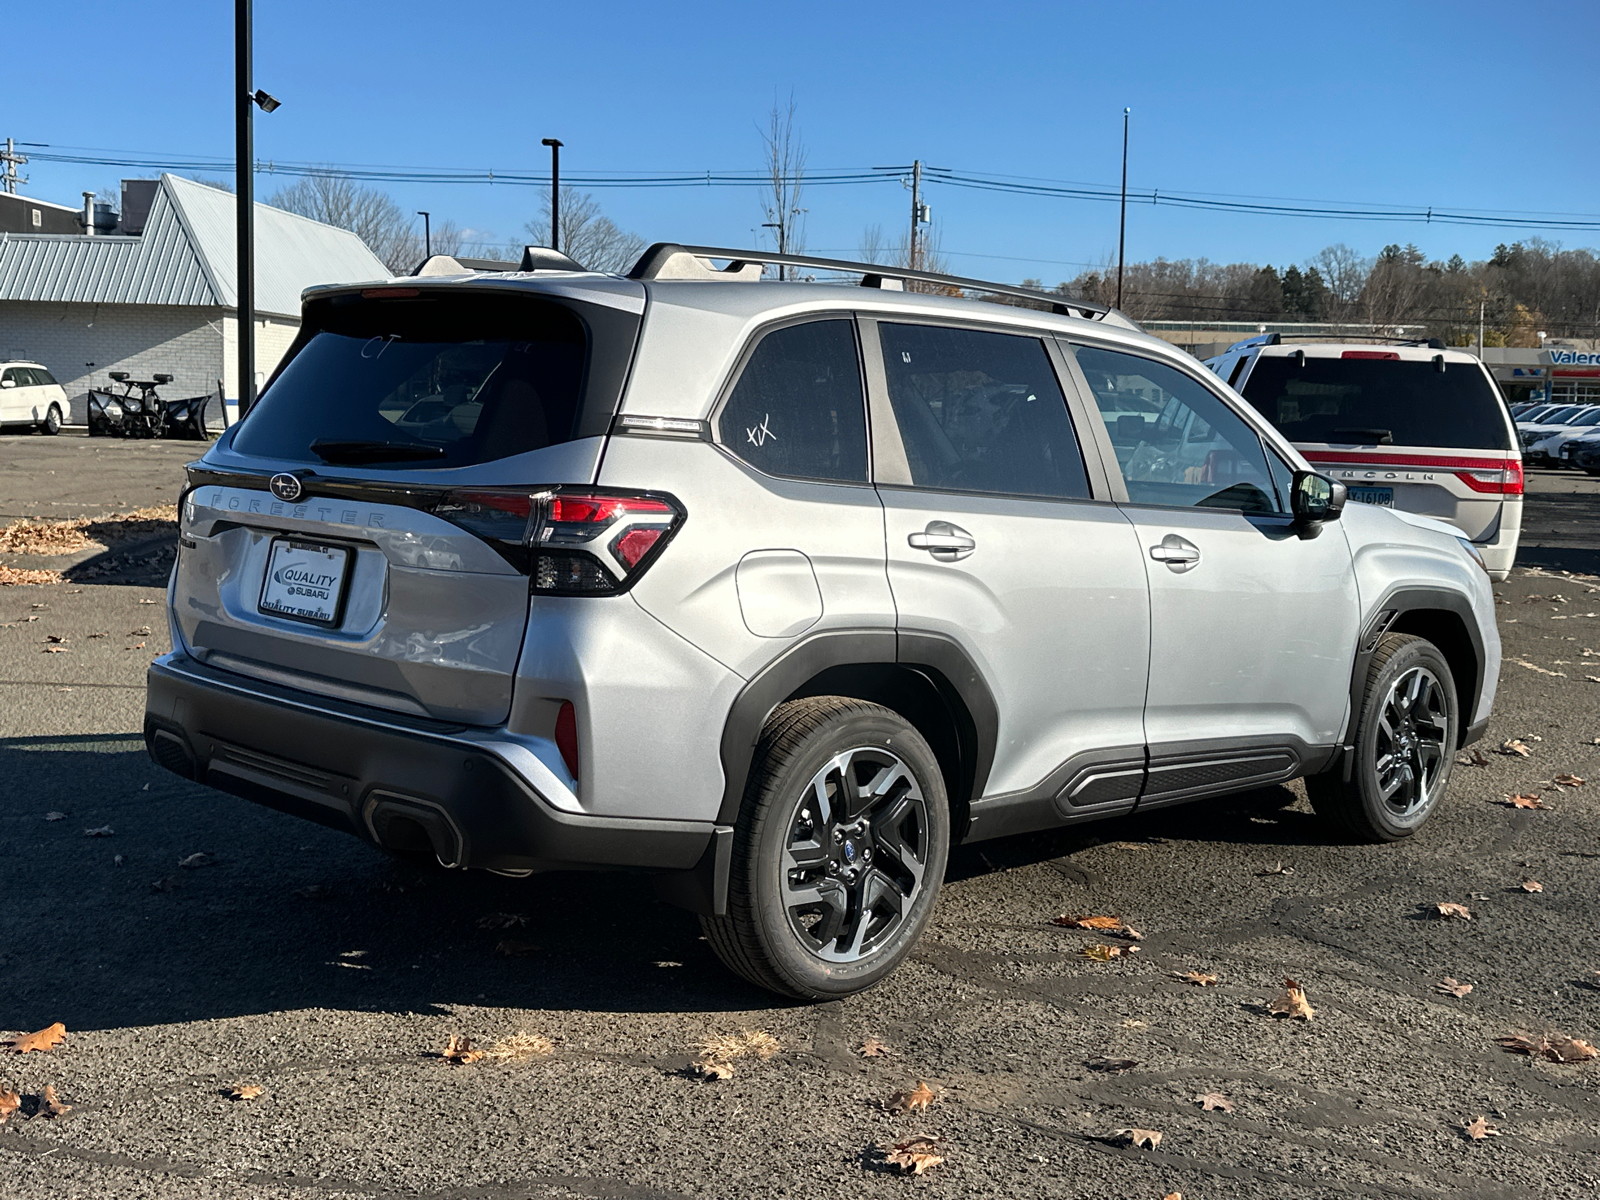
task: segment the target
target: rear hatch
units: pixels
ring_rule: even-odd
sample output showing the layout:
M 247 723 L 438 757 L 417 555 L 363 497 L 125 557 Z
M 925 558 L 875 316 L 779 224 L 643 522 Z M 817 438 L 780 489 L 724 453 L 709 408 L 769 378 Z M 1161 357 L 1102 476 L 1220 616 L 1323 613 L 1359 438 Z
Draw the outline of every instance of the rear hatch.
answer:
M 1239 388 L 1246 399 L 1285 435 L 1315 467 L 1348 484 L 1351 500 L 1393 507 L 1447 521 L 1477 542 L 1492 542 L 1500 530 L 1505 500 L 1523 494 L 1522 469 L 1510 419 L 1497 387 L 1479 363 L 1465 355 L 1414 347 L 1376 348 L 1333 345 L 1297 348 L 1283 346 L 1262 350 Z
M 489 726 L 505 721 L 531 600 L 524 533 L 531 519 L 530 497 L 550 485 L 592 483 L 628 369 L 643 309 L 641 286 L 605 279 L 553 288 L 479 283 L 332 291 L 308 298 L 302 333 L 250 414 L 191 468 L 172 603 L 177 630 L 188 653 L 217 667 L 346 700 L 451 722 Z

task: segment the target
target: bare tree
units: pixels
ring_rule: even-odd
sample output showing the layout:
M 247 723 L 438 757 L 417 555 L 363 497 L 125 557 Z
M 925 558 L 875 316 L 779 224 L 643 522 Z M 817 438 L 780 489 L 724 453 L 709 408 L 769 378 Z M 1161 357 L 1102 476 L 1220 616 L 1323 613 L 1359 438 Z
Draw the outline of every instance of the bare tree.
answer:
M 770 112 L 767 129 L 761 131 L 768 182 L 761 204 L 765 219 L 764 228 L 771 234 L 779 253 L 799 254 L 804 252 L 806 211 L 801 205 L 807 152 L 794 123 L 796 106 L 792 93 L 785 107 L 775 104 Z M 777 267 L 778 279 L 786 278 L 785 268 L 781 265 Z
M 882 226 L 876 223 L 863 228 L 858 250 L 859 261 L 872 264 L 886 264 L 890 253 L 885 238 Z
M 1316 268 L 1327 286 L 1334 316 L 1348 319 L 1354 313 L 1373 266 L 1373 260 L 1363 257 L 1342 242 L 1325 248 L 1306 265 Z
M 560 199 L 561 208 L 560 221 L 562 251 L 590 271 L 620 273 L 627 271 L 639 257 L 647 243 L 638 235 L 621 230 L 601 212 L 599 203 L 590 195 L 563 186 Z M 544 194 L 541 217 L 526 224 L 525 229 L 536 245 L 549 245 L 551 229 L 551 204 L 549 194 Z
M 268 200 L 267 204 L 355 233 L 393 274 L 409 274 L 424 254 L 423 238 L 414 218 L 408 218 L 387 193 L 362 185 L 345 175 L 330 171 L 306 176 L 294 184 L 279 190 Z

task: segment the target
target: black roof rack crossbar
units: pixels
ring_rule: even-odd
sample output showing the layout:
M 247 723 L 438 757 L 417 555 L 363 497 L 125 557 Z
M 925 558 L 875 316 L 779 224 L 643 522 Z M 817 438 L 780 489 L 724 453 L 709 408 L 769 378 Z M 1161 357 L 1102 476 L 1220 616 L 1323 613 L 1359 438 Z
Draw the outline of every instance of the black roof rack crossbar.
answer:
M 1130 319 L 1111 308 L 1056 293 L 995 282 L 879 264 L 730 248 L 657 243 L 646 249 L 627 276 L 641 281 L 662 278 L 752 278 L 743 268 L 749 265 L 779 265 L 863 275 L 863 286 L 882 287 L 887 280 L 924 283 L 981 292 L 1039 303 L 1058 314 L 1097 319 L 1113 316 L 1137 329 Z M 683 260 L 725 259 L 730 267 L 719 271 Z
M 1280 345 L 1290 341 L 1304 341 L 1328 343 L 1359 342 L 1378 343 L 1439 349 L 1449 349 L 1438 337 L 1414 337 L 1374 333 L 1317 334 L 1313 333 L 1275 332 L 1260 335 L 1235 343 L 1229 347 L 1229 351 L 1258 346 Z

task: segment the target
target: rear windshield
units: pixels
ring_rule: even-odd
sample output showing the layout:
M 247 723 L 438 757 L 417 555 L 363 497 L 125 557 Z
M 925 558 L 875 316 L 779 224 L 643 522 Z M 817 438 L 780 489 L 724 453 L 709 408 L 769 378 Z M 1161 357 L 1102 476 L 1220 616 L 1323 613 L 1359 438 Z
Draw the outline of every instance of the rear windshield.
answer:
M 1475 364 L 1452 363 L 1441 373 L 1433 361 L 1412 361 L 1263 356 L 1257 360 L 1244 385 L 1243 396 L 1293 443 L 1378 444 L 1494 450 L 1512 449 L 1503 405 L 1496 389 Z
M 242 454 L 299 462 L 400 469 L 458 467 L 499 459 L 607 431 L 638 324 L 637 318 L 599 307 L 500 294 L 382 299 L 340 296 L 308 309 L 307 324 L 289 358 L 240 427 L 232 447 Z

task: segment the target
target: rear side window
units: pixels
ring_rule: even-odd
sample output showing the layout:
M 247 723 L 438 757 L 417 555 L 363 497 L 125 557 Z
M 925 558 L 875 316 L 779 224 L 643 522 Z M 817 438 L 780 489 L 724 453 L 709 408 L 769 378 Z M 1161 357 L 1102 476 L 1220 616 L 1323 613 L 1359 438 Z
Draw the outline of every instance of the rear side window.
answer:
M 41 368 L 32 368 L 35 386 L 48 386 L 57 385 L 57 381 L 48 370 Z
M 1081 453 L 1062 392 L 1043 344 L 1035 337 L 918 325 L 880 324 L 879 329 L 891 404 L 901 433 L 913 485 L 935 489 L 1084 500 L 1090 495 Z
M 1495 450 L 1512 449 L 1499 394 L 1481 370 L 1474 364 L 1450 363 L 1442 373 L 1432 361 L 1261 356 L 1243 385 L 1243 396 L 1294 443 L 1368 444 Z
M 864 400 L 854 322 L 846 317 L 786 326 L 766 334 L 754 349 L 718 419 L 719 441 L 736 456 L 767 474 L 863 484 L 867 479 L 867 441 Z
M 617 397 L 609 379 L 620 379 L 631 353 L 637 318 L 592 306 L 563 304 L 504 295 L 435 296 L 371 300 L 349 295 L 312 308 L 296 350 L 240 426 L 233 445 L 240 453 L 290 461 L 404 469 L 463 466 L 505 458 L 607 430 Z

